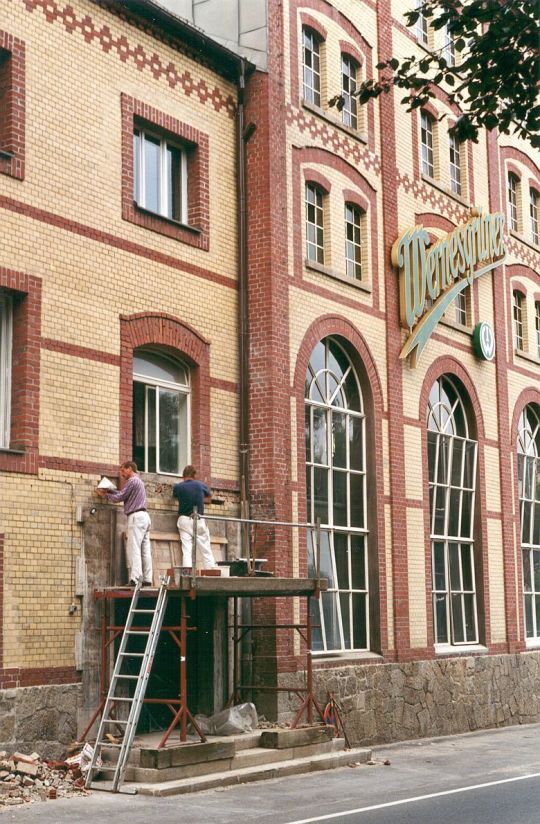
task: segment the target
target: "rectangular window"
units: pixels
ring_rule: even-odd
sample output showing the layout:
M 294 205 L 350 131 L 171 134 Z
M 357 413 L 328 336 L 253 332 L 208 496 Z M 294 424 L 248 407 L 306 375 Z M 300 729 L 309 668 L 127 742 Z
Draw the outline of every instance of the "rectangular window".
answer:
M 444 28 L 444 37 L 443 56 L 446 61 L 447 65 L 452 67 L 456 65 L 456 53 L 454 40 L 450 31 L 449 32 L 448 23 Z
M 187 223 L 187 164 L 185 151 L 162 137 L 157 136 L 137 128 L 134 132 L 133 142 L 134 164 L 134 199 L 138 206 L 161 216 L 183 223 Z
M 359 207 L 349 204 L 345 204 L 346 254 L 346 273 L 348 277 L 359 280 L 362 280 L 362 248 L 361 225 L 362 213 Z
M 317 186 L 313 184 L 307 183 L 305 191 L 306 209 L 306 251 L 308 260 L 324 264 L 324 225 L 323 194 L 322 190 Z
M 455 322 L 461 325 L 467 326 L 467 299 L 466 290 L 462 290 L 457 296 L 455 300 Z
M 509 226 L 511 230 L 518 231 L 518 194 L 519 184 L 517 176 L 509 172 L 508 177 L 508 199 L 509 221 Z
M 433 141 L 433 120 L 426 112 L 421 111 L 421 148 L 422 174 L 432 178 L 434 177 L 434 164 Z
M 453 135 L 449 135 L 449 158 L 450 176 L 451 190 L 456 194 L 461 195 L 462 191 L 461 174 L 461 158 L 460 143 Z
M 416 27 L 416 37 L 419 42 L 426 46 L 428 45 L 429 38 L 428 33 L 428 22 L 426 16 L 420 10 L 419 16 L 417 20 Z M 422 8 L 424 0 L 416 0 L 416 9 L 419 10 Z
M 303 28 L 303 95 L 304 101 L 308 102 L 320 107 L 321 103 L 320 51 L 320 41 L 313 31 L 307 28 Z
M 11 296 L 0 291 L 0 448 L 9 448 L 10 444 L 11 410 L 11 378 L 13 309 Z
M 357 80 L 358 66 L 355 60 L 346 55 L 342 55 L 342 92 L 344 103 L 342 111 L 343 124 L 353 129 L 358 129 L 358 103 L 357 98 L 353 95 L 357 88 Z
M 25 161 L 25 44 L 18 38 L 4 31 L 0 31 L 0 174 L 5 174 L 21 180 L 24 180 Z
M 513 293 L 513 310 L 514 332 L 514 345 L 516 350 L 523 351 L 524 347 L 523 324 L 523 296 L 517 291 Z
M 538 193 L 532 187 L 530 190 L 530 210 L 531 234 L 532 242 L 537 245 L 539 244 L 538 212 Z

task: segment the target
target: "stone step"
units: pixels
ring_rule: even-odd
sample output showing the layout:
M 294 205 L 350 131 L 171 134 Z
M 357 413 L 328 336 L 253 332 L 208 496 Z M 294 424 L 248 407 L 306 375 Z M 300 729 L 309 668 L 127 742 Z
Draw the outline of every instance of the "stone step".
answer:
M 327 770 L 365 762 L 371 759 L 371 750 L 364 748 L 353 748 L 349 750 L 343 750 L 296 758 L 290 758 L 265 764 L 209 773 L 208 769 L 204 775 L 186 777 L 155 783 L 134 781 L 130 783 L 126 782 L 122 791 L 157 796 L 166 796 L 196 792 L 221 787 L 305 773 Z M 272 753 L 281 756 L 286 750 Z

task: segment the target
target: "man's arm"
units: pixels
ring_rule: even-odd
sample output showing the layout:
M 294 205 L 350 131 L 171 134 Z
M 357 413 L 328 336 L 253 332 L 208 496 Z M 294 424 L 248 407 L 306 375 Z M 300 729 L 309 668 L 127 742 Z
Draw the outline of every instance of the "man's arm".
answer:
M 134 478 L 129 478 L 121 490 L 118 490 L 114 492 L 108 492 L 106 495 L 108 501 L 115 503 L 121 502 L 125 500 L 134 484 Z

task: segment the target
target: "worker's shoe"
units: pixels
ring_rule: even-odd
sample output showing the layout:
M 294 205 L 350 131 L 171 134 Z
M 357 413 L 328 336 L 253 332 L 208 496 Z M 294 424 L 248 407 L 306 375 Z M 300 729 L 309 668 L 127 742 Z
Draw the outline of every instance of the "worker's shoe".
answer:
M 149 587 L 153 586 L 153 582 L 151 581 L 143 581 L 142 586 L 145 587 Z
M 130 580 L 128 584 L 129 587 L 135 587 L 137 586 L 137 582 L 131 579 Z

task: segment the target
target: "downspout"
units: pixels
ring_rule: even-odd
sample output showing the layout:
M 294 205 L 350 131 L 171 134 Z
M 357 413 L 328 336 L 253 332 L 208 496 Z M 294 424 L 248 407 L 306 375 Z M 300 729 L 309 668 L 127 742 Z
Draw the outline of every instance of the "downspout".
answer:
M 240 517 L 247 520 L 250 516 L 249 497 L 250 493 L 249 472 L 249 332 L 248 313 L 248 242 L 246 196 L 246 145 L 256 128 L 254 124 L 245 125 L 245 95 L 246 65 L 245 60 L 241 57 L 238 81 L 237 134 L 237 197 L 238 201 L 239 265 L 238 271 L 239 291 L 239 402 L 240 409 L 239 434 L 240 506 Z M 248 684 L 252 683 L 252 649 L 251 634 L 247 633 L 241 643 L 239 667 L 240 682 Z M 241 539 L 241 556 L 250 559 L 249 525 L 242 524 L 240 533 Z M 251 625 L 251 599 L 240 599 L 239 607 L 242 625 Z

